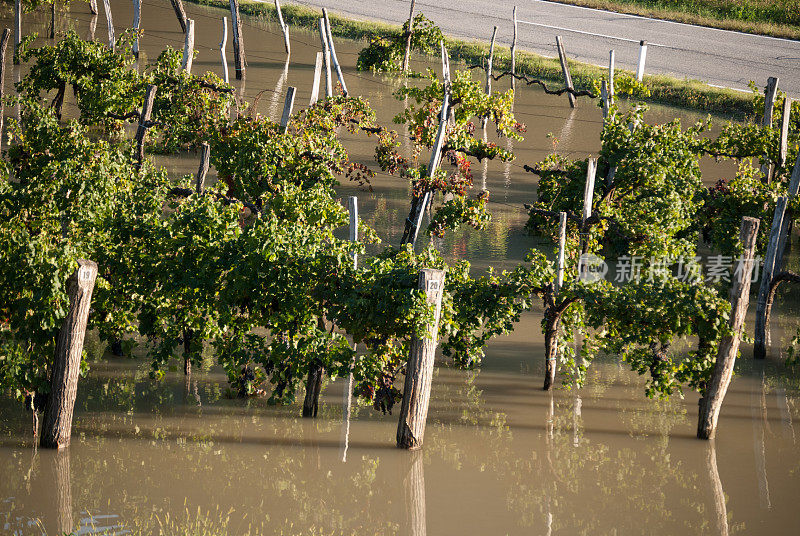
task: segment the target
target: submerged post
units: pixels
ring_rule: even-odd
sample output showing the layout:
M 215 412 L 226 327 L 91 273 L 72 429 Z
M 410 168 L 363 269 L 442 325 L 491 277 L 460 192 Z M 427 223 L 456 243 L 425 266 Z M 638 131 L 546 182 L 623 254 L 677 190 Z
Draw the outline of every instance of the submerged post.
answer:
M 281 120 L 280 125 L 282 132 L 286 133 L 288 130 L 288 126 L 292 111 L 295 97 L 296 88 L 292 86 L 289 86 L 286 94 L 284 107 Z
M 8 41 L 10 40 L 11 30 L 7 28 L 5 28 L 0 39 L 0 145 L 2 145 L 3 120 L 5 88 L 4 79 L 5 81 L 5 74 L 6 56 Z
M 133 19 L 133 28 L 135 35 L 133 46 L 133 54 L 137 59 L 139 55 L 139 37 L 140 29 L 141 7 L 141 0 L 133 0 L 133 8 L 134 12 Z
M 406 45 L 403 62 L 402 68 L 404 75 L 408 70 L 409 66 L 411 45 L 412 41 L 413 29 L 413 19 L 415 4 L 415 0 L 411 0 L 410 11 L 408 21 L 408 28 L 406 38 Z
M 221 61 L 223 70 L 223 78 L 225 83 L 228 84 L 230 83 L 229 78 L 229 73 L 226 55 L 226 47 L 228 35 L 228 22 L 227 17 L 223 17 L 222 20 L 223 28 L 222 39 L 219 46 L 220 50 Z
M 325 21 L 325 26 L 326 36 L 330 51 L 330 56 L 336 73 L 342 88 L 344 96 L 348 96 L 348 91 L 339 62 L 337 57 L 334 43 L 329 19 L 327 9 L 323 8 L 323 17 Z
M 230 0 L 231 18 L 233 33 L 234 57 L 235 61 L 236 79 L 241 80 L 246 76 L 246 61 L 242 33 L 242 25 L 239 10 L 239 0 Z
M 643 79 L 643 76 L 645 68 L 646 59 L 647 51 L 648 46 L 646 41 L 642 40 L 640 43 L 640 50 L 637 68 L 636 78 L 640 83 Z
M 170 0 L 176 15 L 178 21 L 181 27 L 181 31 L 185 33 L 187 28 L 187 19 L 185 11 L 181 0 Z
M 422 269 L 419 274 L 418 289 L 425 292 L 427 304 L 434 306 L 434 319 L 432 325 L 425 326 L 426 334 L 423 338 L 413 336 L 411 343 L 411 354 L 407 365 L 402 403 L 396 437 L 397 447 L 407 449 L 417 449 L 422 447 L 429 404 L 434 362 L 434 356 L 438 340 L 438 331 L 445 272 L 441 270 L 431 269 Z
M 322 48 L 325 73 L 325 90 L 326 98 L 333 96 L 331 74 L 331 59 L 329 45 L 327 38 L 326 26 L 324 18 L 319 18 L 319 30 Z
M 290 55 L 290 42 L 288 25 L 285 23 L 283 18 L 279 0 L 275 0 L 276 11 L 278 18 L 283 34 L 286 53 Z
M 773 123 L 773 114 L 774 106 L 777 95 L 779 79 L 776 77 L 769 77 L 765 89 L 764 114 L 762 120 L 762 126 L 765 128 L 771 128 Z M 766 182 L 771 182 L 772 166 L 768 154 L 763 156 L 763 163 L 760 169 Z
M 314 105 L 318 100 L 320 81 L 323 62 L 323 52 L 317 52 L 315 62 L 314 75 L 309 105 L 310 106 Z
M 511 57 L 511 83 L 512 89 L 515 89 L 516 83 L 516 77 L 515 79 L 516 71 L 516 46 L 518 29 L 517 18 L 517 8 L 518 7 L 514 6 L 512 11 L 513 27 L 513 33 L 512 44 L 510 49 Z
M 790 120 L 792 103 L 792 99 L 786 94 L 782 112 L 782 119 L 779 143 L 779 152 L 778 167 L 783 168 L 786 164 L 788 153 L 788 137 Z
M 770 290 L 775 274 L 781 270 L 784 251 L 788 234 L 789 225 L 791 218 L 787 213 L 787 206 L 800 190 L 800 155 L 798 155 L 787 189 L 787 196 L 779 198 L 777 202 L 761 275 L 761 279 L 757 301 L 754 337 L 754 359 L 762 359 L 766 358 L 766 347 L 771 343 L 768 322 L 770 305 L 769 300 Z
M 21 42 L 22 32 L 21 23 L 22 9 L 21 4 L 21 0 L 15 0 L 14 23 L 14 52 L 13 63 L 18 65 L 18 60 L 17 55 Z
M 114 30 L 112 13 L 110 5 L 110 0 L 103 0 L 104 12 L 105 12 L 108 30 L 109 47 L 113 50 L 115 50 L 115 34 Z
M 554 291 L 557 295 L 563 285 L 565 268 L 566 228 L 567 230 L 567 217 L 566 212 L 559 212 L 559 239 L 558 246 L 557 269 L 557 274 Z
M 69 446 L 71 435 L 71 428 L 86 327 L 89 315 L 92 295 L 98 270 L 97 264 L 91 260 L 77 260 L 78 268 L 67 281 L 67 293 L 70 301 L 69 310 L 57 337 L 53 366 L 50 377 L 50 391 L 45 407 L 40 444 L 44 448 L 55 448 L 60 449 Z
M 147 128 L 149 128 L 151 115 L 157 86 L 151 84 L 147 88 L 137 131 L 135 139 L 137 143 L 135 169 L 140 170 L 143 164 L 144 158 L 144 141 Z
M 210 167 L 210 146 L 208 142 L 203 142 L 201 150 L 201 161 L 196 178 L 195 191 L 199 194 L 203 194 L 205 179 Z
M 486 81 L 485 90 L 487 95 L 491 95 L 492 87 L 493 58 L 495 43 L 498 27 L 494 26 L 490 43 L 489 54 L 486 67 Z M 482 119 L 482 128 L 485 129 L 488 121 L 488 116 L 484 116 Z
M 740 230 L 740 240 L 744 247 L 744 252 L 741 261 L 742 265 L 737 269 L 735 279 L 730 291 L 731 309 L 729 324 L 732 334 L 722 338 L 711 378 L 703 396 L 699 402 L 699 412 L 697 437 L 701 439 L 712 439 L 715 435 L 721 406 L 730 383 L 740 343 L 742 331 L 749 301 L 749 291 L 759 224 L 759 220 L 751 217 L 743 217 Z
M 186 72 L 190 74 L 193 61 L 194 51 L 194 43 L 195 21 L 192 19 L 187 19 L 187 24 L 182 62 L 182 67 Z
M 573 93 L 574 89 L 568 64 L 566 55 L 561 36 L 556 36 L 557 47 L 564 80 L 566 88 L 569 90 L 568 95 L 569 102 L 571 107 L 575 109 L 576 103 L 576 99 Z

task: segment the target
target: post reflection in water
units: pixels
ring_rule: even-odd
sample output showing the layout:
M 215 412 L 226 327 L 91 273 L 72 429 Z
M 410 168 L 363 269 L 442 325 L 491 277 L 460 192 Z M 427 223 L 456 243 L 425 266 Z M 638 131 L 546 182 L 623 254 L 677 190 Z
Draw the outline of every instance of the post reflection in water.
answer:
M 403 464 L 405 468 L 405 475 L 403 479 L 403 486 L 405 495 L 406 515 L 408 526 L 407 534 L 411 536 L 427 536 L 425 481 L 423 454 L 421 450 L 406 452 Z
M 753 385 L 751 400 L 751 410 L 753 425 L 753 436 L 755 463 L 758 482 L 760 504 L 762 509 L 771 509 L 771 504 L 769 486 L 767 475 L 766 458 L 766 443 L 765 438 L 767 419 L 766 397 L 763 364 L 760 364 L 760 369 L 758 373 L 760 379 L 758 383 L 754 382 Z
M 726 500 L 723 487 L 719 473 L 717 463 L 716 449 L 715 440 L 712 439 L 708 444 L 706 450 L 706 464 L 708 471 L 708 476 L 713 494 L 714 507 L 716 516 L 716 521 L 717 533 L 721 536 L 728 536 L 729 531 Z

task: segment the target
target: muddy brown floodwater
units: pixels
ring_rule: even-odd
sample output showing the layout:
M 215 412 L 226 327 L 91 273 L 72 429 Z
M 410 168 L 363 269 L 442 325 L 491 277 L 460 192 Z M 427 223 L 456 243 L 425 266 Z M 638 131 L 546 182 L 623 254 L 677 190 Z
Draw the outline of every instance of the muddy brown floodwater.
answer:
M 525 315 L 514 333 L 490 343 L 481 372 L 461 372 L 442 366 L 436 369 L 425 448 L 413 454 L 393 448 L 397 416 L 384 416 L 367 407 L 356 408 L 349 423 L 343 422 L 341 381 L 327 384 L 318 420 L 299 419 L 300 407 L 269 407 L 263 399 L 235 400 L 224 398 L 225 375 L 211 366 L 194 373 L 188 382 L 175 371 L 159 383 L 149 380 L 147 360 L 111 358 L 92 336 L 87 343 L 92 372 L 80 382 L 72 446 L 61 453 L 33 449 L 29 415 L 7 397 L 0 401 L 0 534 L 57 534 L 77 528 L 78 533 L 156 533 L 159 527 L 177 528 L 176 533 L 355 534 L 465 535 L 796 534 L 800 531 L 800 380 L 786 369 L 776 348 L 765 363 L 753 363 L 751 346 L 745 345 L 722 413 L 716 442 L 696 441 L 697 395 L 660 402 L 643 398 L 643 380 L 609 357 L 592 365 L 585 388 L 542 393 L 543 346 L 540 311 Z M 514 266 L 537 242 L 523 232 L 526 216 L 521 206 L 536 194 L 536 177 L 523 171 L 522 164 L 536 162 L 555 148 L 573 157 L 585 157 L 599 149 L 600 110 L 585 101 L 572 111 L 564 98 L 550 97 L 535 89 L 520 89 L 514 111 L 529 128 L 524 142 L 512 144 L 518 159 L 510 164 L 473 164 L 476 187 L 490 190 L 493 221 L 484 231 L 453 232 L 436 245 L 449 257 L 469 259 L 477 269 Z M 278 119 L 287 85 L 296 86 L 300 108 L 308 102 L 318 36 L 292 29 L 292 57 L 287 64 L 278 26 L 245 19 L 248 73 L 244 94 L 251 101 L 261 92 L 256 111 Z M 400 179 L 378 173 L 370 193 L 342 183 L 341 196 L 359 195 L 362 216 L 387 243 L 398 243 L 409 202 L 409 186 Z M 365 95 L 386 123 L 404 106 L 392 96 L 397 79 L 354 71 L 359 44 L 338 40 L 337 47 L 351 93 Z M 154 57 L 166 46 L 182 47 L 183 38 L 169 2 L 149 0 L 142 7 L 142 60 Z M 198 56 L 192 69 L 221 72 L 217 48 L 223 11 L 185 6 L 196 23 Z M 798 294 L 786 288 L 779 295 L 773 339 L 783 347 L 798 321 Z M 104 16 L 92 23 L 85 3 L 75 3 L 59 17 L 57 28 L 105 38 Z M 161 160 L 176 177 L 197 170 L 198 155 L 188 154 Z M 370 164 L 375 141 L 354 136 L 347 139 L 353 160 Z M 686 124 L 699 118 L 684 111 L 654 107 L 647 118 L 654 122 L 681 116 Z M 132 21 L 131 2 L 111 2 L 118 33 Z M 732 166 L 702 163 L 708 184 L 733 172 Z M 25 17 L 24 31 L 45 33 L 47 17 L 42 13 Z M 10 25 L 10 5 L 3 4 L 3 25 Z M 798 257 L 793 253 L 789 263 L 797 270 Z

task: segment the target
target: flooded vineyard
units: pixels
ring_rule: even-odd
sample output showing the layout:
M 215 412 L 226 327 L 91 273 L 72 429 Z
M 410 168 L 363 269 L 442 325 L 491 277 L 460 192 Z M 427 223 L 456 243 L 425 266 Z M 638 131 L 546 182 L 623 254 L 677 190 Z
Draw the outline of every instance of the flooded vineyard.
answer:
M 541 390 L 545 357 L 541 304 L 523 315 L 512 334 L 491 340 L 479 371 L 464 371 L 436 363 L 424 449 L 410 452 L 395 448 L 398 404 L 391 415 L 362 404 L 346 418 L 346 380 L 325 381 L 317 419 L 301 419 L 301 405 L 273 406 L 264 397 L 232 398 L 226 373 L 209 359 L 188 377 L 174 367 L 159 381 L 151 380 L 149 359 L 114 357 L 94 332 L 86 336 L 90 370 L 79 382 L 71 446 L 59 451 L 34 448 L 30 412 L 9 397 L 0 397 L 0 533 L 18 535 L 75 533 L 150 534 L 414 535 L 623 534 L 771 535 L 797 533 L 800 519 L 800 376 L 785 366 L 782 351 L 797 328 L 800 309 L 799 289 L 787 286 L 779 291 L 772 317 L 772 347 L 766 361 L 752 361 L 752 343 L 744 342 L 714 442 L 695 439 L 698 395 L 690 390 L 665 402 L 643 397 L 645 380 L 611 355 L 594 360 L 581 389 Z M 475 273 L 512 268 L 537 246 L 552 256 L 552 246 L 527 234 L 524 204 L 534 200 L 539 178 L 523 169 L 555 151 L 577 160 L 598 153 L 603 122 L 600 108 L 587 99 L 571 110 L 566 97 L 548 96 L 535 87 L 520 87 L 515 98 L 513 113 L 527 128 L 522 142 L 498 139 L 491 128 L 487 137 L 514 151 L 516 158 L 508 163 L 487 160 L 471 165 L 476 190 L 487 189 L 492 219 L 484 230 L 460 229 L 432 240 L 447 260 L 469 260 Z M 279 25 L 246 18 L 243 25 L 248 62 L 246 82 L 233 83 L 255 112 L 279 121 L 287 88 L 296 86 L 295 110 L 307 108 L 320 35 L 292 28 L 292 54 L 287 60 Z M 358 195 L 360 215 L 385 244 L 400 244 L 411 193 L 410 181 L 378 171 L 368 189 L 342 177 L 335 191 L 344 199 Z M 402 86 L 401 78 L 355 70 L 356 58 L 364 43 L 337 39 L 337 50 L 351 94 L 365 96 L 385 125 L 405 107 L 392 93 Z M 167 46 L 183 48 L 183 34 L 169 2 L 142 2 L 141 64 L 156 57 Z M 224 11 L 187 4 L 185 9 L 196 25 L 194 72 L 221 72 L 218 43 Z M 85 3 L 74 3 L 56 18 L 56 32 L 105 39 L 104 16 L 92 17 Z M 350 159 L 376 170 L 374 137 L 343 133 Z M 174 179 L 197 172 L 198 153 L 154 157 Z M 682 110 L 654 106 L 644 117 L 653 124 L 680 117 L 685 125 L 704 117 Z M 734 163 L 702 160 L 703 181 L 708 186 L 736 171 Z M 46 43 L 49 11 L 25 16 L 26 32 L 39 31 L 38 43 Z M 120 33 L 133 17 L 131 2 L 113 1 L 114 20 Z M 408 157 L 413 149 L 404 125 L 394 125 L 401 137 L 401 151 Z M 24 66 L 8 68 L 6 84 L 25 75 Z M 798 270 L 796 230 L 787 266 Z M 417 70 L 440 67 L 417 56 L 411 60 Z M 68 92 L 63 113 L 68 117 L 78 113 Z M 3 4 L 3 26 L 11 26 L 13 8 Z M 711 134 L 719 133 L 725 120 L 716 119 Z M 494 88 L 505 90 L 509 82 L 502 78 Z M 753 325 L 754 298 L 746 324 Z M 217 181 L 213 167 L 205 183 Z

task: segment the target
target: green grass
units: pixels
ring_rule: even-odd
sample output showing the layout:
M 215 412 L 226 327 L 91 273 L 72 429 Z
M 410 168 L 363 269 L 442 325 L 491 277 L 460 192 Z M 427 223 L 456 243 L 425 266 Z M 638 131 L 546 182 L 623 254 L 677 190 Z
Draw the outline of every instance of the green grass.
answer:
M 606 0 L 549 0 L 555 2 L 590 7 L 712 27 L 792 39 L 800 39 L 800 0 Z
M 696 80 L 682 79 L 661 75 L 645 76 L 643 81 L 652 94 L 647 101 L 707 112 L 732 118 L 743 119 L 752 115 L 752 98 L 750 94 L 727 89 L 713 87 Z M 361 40 L 365 40 L 374 35 L 387 37 L 400 33 L 400 27 L 383 23 L 352 20 L 330 14 L 332 33 L 339 37 Z M 517 72 L 541 79 L 557 86 L 563 86 L 563 77 L 558 60 L 522 51 L 517 54 Z M 482 64 L 488 53 L 488 43 L 448 39 L 446 43 L 452 59 L 462 61 L 468 65 Z M 281 7 L 284 19 L 289 25 L 316 31 L 321 12 L 307 7 L 289 4 Z M 593 65 L 570 60 L 570 69 L 576 89 L 591 89 L 593 81 L 606 74 L 605 70 Z M 242 1 L 239 12 L 269 21 L 278 21 L 274 5 Z M 506 47 L 496 47 L 494 65 L 496 72 L 510 69 L 510 50 Z M 225 0 L 187 0 L 197 4 L 229 9 L 229 2 Z

